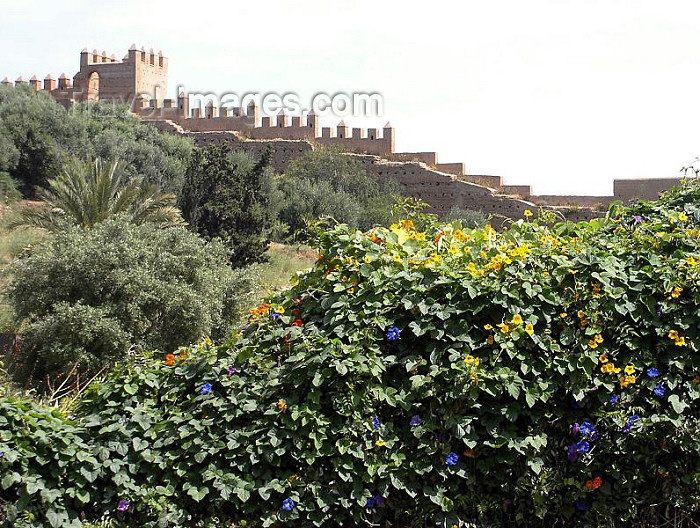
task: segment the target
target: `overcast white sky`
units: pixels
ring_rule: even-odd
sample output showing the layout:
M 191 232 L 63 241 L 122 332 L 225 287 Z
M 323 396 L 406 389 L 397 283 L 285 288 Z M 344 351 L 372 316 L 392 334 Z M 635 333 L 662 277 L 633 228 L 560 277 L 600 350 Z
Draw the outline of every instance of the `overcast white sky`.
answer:
M 700 2 L 688 0 L 471 0 L 453 1 L 277 0 L 188 2 L 138 1 L 101 2 L 78 0 L 64 2 L 0 0 L 0 78 L 65 73 L 72 77 L 79 68 L 79 52 L 85 46 L 122 57 L 132 43 L 162 51 L 170 60 L 169 87 L 171 97 L 179 83 L 189 90 L 220 92 L 297 92 L 305 103 L 317 92 L 379 92 L 384 96 L 384 118 L 345 121 L 352 126 L 381 126 L 389 119 L 395 128 L 398 151 L 437 151 L 441 162 L 465 162 L 471 174 L 501 174 L 509 184 L 531 184 L 537 194 L 611 194 L 614 178 L 677 177 L 679 168 L 700 155 Z

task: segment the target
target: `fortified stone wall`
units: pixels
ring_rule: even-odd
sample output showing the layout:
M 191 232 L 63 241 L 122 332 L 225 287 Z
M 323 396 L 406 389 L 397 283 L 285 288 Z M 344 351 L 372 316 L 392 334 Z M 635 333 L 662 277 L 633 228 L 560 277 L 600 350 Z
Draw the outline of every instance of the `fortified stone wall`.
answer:
M 120 62 L 115 56 L 84 49 L 80 55 L 80 71 L 71 79 L 63 73 L 56 81 L 50 74 L 42 82 L 34 75 L 28 82 L 20 76 L 14 84 L 28 84 L 36 91 L 45 90 L 67 107 L 76 102 L 88 100 L 107 100 L 129 103 L 133 112 L 162 130 L 178 133 L 191 133 L 198 144 L 225 141 L 258 157 L 268 144 L 274 147 L 272 163 L 276 170 L 283 172 L 289 160 L 311 149 L 313 145 L 338 146 L 344 151 L 371 158 L 362 158 L 370 170 L 378 174 L 396 177 L 410 194 L 429 202 L 436 212 L 446 212 L 453 206 L 477 209 L 489 214 L 518 218 L 525 208 L 534 208 L 536 204 L 565 211 L 570 215 L 593 215 L 586 208 L 602 209 L 614 199 L 627 202 L 638 198 L 655 199 L 660 192 L 676 184 L 679 179 L 614 180 L 614 196 L 532 196 L 530 185 L 504 185 L 502 177 L 490 175 L 469 175 L 464 163 L 439 163 L 436 151 L 396 153 L 394 147 L 395 131 L 388 122 L 382 129 L 348 128 L 342 120 L 337 126 L 320 128 L 317 115 L 287 116 L 283 111 L 274 116 L 262 116 L 253 102 L 245 108 L 217 107 L 208 102 L 204 108 L 190 108 L 189 95 L 181 92 L 176 100 L 163 98 L 167 91 L 168 60 L 162 54 L 132 45 L 125 57 Z M 11 81 L 5 77 L 1 84 L 12 85 Z

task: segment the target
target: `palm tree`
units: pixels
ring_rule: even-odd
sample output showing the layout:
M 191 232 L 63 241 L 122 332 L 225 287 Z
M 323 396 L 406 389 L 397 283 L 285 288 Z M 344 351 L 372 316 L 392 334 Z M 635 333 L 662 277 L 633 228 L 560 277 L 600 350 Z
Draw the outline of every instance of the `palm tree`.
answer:
M 113 215 L 125 215 L 130 222 L 138 224 L 152 222 L 164 227 L 185 224 L 180 211 L 176 206 L 176 198 L 174 194 L 160 192 L 155 185 L 145 183 L 141 177 L 125 181 L 118 160 L 110 165 L 98 158 L 94 162 L 70 161 L 58 176 L 48 181 L 48 188 L 41 189 L 38 194 L 44 205 L 40 207 L 26 209 L 11 223 L 11 227 L 28 226 L 41 228 L 54 232 L 73 225 L 91 227 Z

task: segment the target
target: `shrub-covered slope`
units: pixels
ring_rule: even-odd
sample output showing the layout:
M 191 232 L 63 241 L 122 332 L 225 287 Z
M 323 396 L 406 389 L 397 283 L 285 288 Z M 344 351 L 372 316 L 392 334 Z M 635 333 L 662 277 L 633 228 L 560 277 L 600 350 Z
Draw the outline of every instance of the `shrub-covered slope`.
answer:
M 662 202 L 612 209 L 608 219 L 584 224 L 559 224 L 550 228 L 525 220 L 500 233 L 490 229 L 466 230 L 420 218 L 364 233 L 339 227 L 319 235 L 321 255 L 315 267 L 279 297 L 252 311 L 252 324 L 222 347 L 206 345 L 124 366 L 85 395 L 75 415 L 102 470 L 93 483 L 87 515 L 106 514 L 133 526 L 165 524 L 214 525 L 216 519 L 254 526 L 364 525 L 368 522 L 388 522 L 393 526 L 623 526 L 677 511 L 696 516 L 700 505 L 700 356 L 697 351 L 700 296 L 700 189 L 695 182 L 669 194 Z M 11 436 L 0 438 L 0 449 L 13 450 Z M 12 486 L 0 496 L 12 498 Z

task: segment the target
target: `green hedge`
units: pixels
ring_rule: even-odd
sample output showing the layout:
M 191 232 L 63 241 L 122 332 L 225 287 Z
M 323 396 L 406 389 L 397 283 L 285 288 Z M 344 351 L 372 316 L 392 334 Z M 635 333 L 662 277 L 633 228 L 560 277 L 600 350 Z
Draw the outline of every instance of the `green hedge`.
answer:
M 674 191 L 662 202 L 612 208 L 607 219 L 548 227 L 526 218 L 500 234 L 489 228 L 469 230 L 423 218 L 418 231 L 410 220 L 364 233 L 341 226 L 319 235 L 320 259 L 290 290 L 251 312 L 251 325 L 219 348 L 204 344 L 174 356 L 149 358 L 123 366 L 83 397 L 74 414 L 102 467 L 84 514 L 93 519 L 105 515 L 129 526 L 215 526 L 219 521 L 251 526 L 304 526 L 384 524 L 391 526 L 641 526 L 670 510 L 697 517 L 700 506 L 700 360 L 698 344 L 700 249 L 700 188 L 695 182 Z

